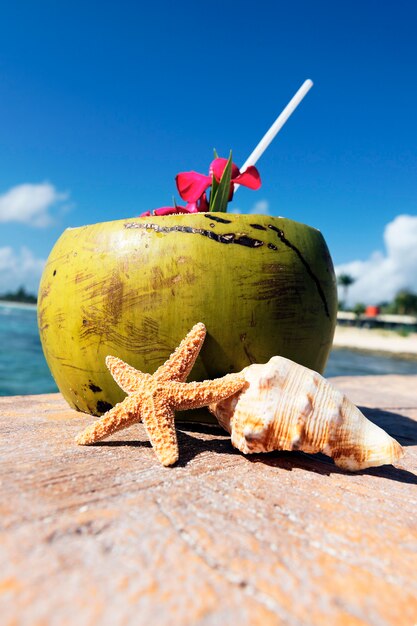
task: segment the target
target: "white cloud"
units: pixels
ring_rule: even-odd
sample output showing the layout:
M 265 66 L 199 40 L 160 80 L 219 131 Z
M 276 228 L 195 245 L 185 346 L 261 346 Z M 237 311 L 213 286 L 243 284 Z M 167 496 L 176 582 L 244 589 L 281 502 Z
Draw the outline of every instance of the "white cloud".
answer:
M 269 202 L 264 199 L 256 202 L 251 208 L 248 212 L 248 214 L 253 214 L 268 215 L 270 214 L 269 207 Z M 243 213 L 238 207 L 228 210 L 228 212 L 233 213 Z
M 41 275 L 45 264 L 45 260 L 35 257 L 31 251 L 27 248 L 23 246 L 18 253 L 10 246 L 0 247 L 0 294 L 10 291 L 14 291 L 22 285 L 31 293 L 37 293 L 38 288 Z
M 68 198 L 68 194 L 59 192 L 55 188 L 52 184 L 45 182 L 46 183 L 34 184 L 26 183 L 13 187 L 0 196 L 0 222 L 16 222 L 28 224 L 37 227 L 44 227 L 49 226 L 52 222 L 52 218 L 50 214 L 50 210 L 53 205 L 60 203 Z
M 270 214 L 269 209 L 269 203 L 267 200 L 263 199 L 264 200 L 257 201 L 253 206 L 249 212 L 251 214 L 257 214 L 268 215 Z
M 398 215 L 394 220 L 386 225 L 384 233 L 385 252 L 377 251 L 373 252 L 367 260 L 356 260 L 336 267 L 336 275 L 343 273 L 349 274 L 356 279 L 354 284 L 349 287 L 348 291 L 347 304 L 351 305 L 358 302 L 362 302 L 366 304 L 376 304 L 383 301 L 390 301 L 400 289 L 408 289 L 417 293 L 417 216 L 405 215 Z

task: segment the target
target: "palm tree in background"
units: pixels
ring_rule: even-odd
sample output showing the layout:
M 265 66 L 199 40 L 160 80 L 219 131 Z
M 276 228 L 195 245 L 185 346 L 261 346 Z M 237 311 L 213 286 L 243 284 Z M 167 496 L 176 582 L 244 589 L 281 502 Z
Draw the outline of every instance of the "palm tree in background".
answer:
M 346 274 L 342 273 L 337 278 L 338 286 L 339 284 L 342 288 L 343 292 L 343 302 L 342 300 L 343 305 L 345 305 L 347 300 L 348 290 L 350 286 L 354 283 L 356 279 L 352 276 L 350 274 Z
M 402 315 L 413 315 L 417 314 L 417 295 L 410 291 L 405 289 L 398 291 L 395 297 L 393 303 L 396 313 Z

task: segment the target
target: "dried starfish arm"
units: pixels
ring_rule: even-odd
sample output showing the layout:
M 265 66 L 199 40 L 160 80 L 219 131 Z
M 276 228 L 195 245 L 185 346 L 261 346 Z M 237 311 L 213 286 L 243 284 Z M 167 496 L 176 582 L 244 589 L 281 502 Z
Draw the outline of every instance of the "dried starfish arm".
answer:
M 119 358 L 112 356 L 106 356 L 106 364 L 113 378 L 122 390 L 129 394 L 136 392 L 139 386 L 146 381 L 147 378 L 150 379 L 150 375 L 142 372 L 129 365 Z
M 174 421 L 174 411 L 165 399 L 156 394 L 149 394 L 142 400 L 141 409 L 142 420 L 150 441 L 158 459 L 164 466 L 169 466 L 175 464 L 179 457 L 179 452 Z
M 170 403 L 175 406 L 175 410 L 183 410 L 195 408 L 200 408 L 212 403 L 220 401 L 220 398 L 225 399 L 242 389 L 246 383 L 244 376 L 240 374 L 227 374 L 226 376 L 214 380 L 199 382 L 167 384 L 167 397 Z
M 101 440 L 116 432 L 125 428 L 136 422 L 141 421 L 140 410 L 139 412 L 140 399 L 139 395 L 134 394 L 127 397 L 123 402 L 119 403 L 83 431 L 76 436 L 76 443 L 79 445 L 89 445 Z
M 158 368 L 154 374 L 155 378 L 160 381 L 177 381 L 184 382 L 188 376 L 197 358 L 203 344 L 206 334 L 206 329 L 204 323 L 197 323 L 191 330 L 164 364 Z
M 146 431 L 159 461 L 166 466 L 172 465 L 178 460 L 179 454 L 174 418 L 175 410 L 198 408 L 223 400 L 241 390 L 247 384 L 243 374 L 229 374 L 213 381 L 186 383 L 185 381 L 195 362 L 205 337 L 206 331 L 204 324 L 200 323 L 195 325 L 164 365 L 158 369 L 153 376 L 141 372 L 125 363 L 120 359 L 110 356 L 106 358 L 106 363 L 115 380 L 122 389 L 130 395 L 76 437 L 76 441 L 80 446 L 94 443 L 136 422 L 143 421 Z

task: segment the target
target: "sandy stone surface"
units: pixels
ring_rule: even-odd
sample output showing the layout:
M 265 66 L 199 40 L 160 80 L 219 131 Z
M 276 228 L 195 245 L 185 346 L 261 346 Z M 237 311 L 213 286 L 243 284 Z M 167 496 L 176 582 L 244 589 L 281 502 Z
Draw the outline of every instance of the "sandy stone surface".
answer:
M 180 463 L 174 468 L 163 468 L 157 461 L 140 424 L 92 447 L 76 447 L 73 436 L 93 419 L 69 409 L 59 394 L 0 399 L 0 521 L 0 626 L 232 625 L 257 625 L 411 625 L 417 624 L 417 377 L 387 377 L 336 378 L 333 382 L 360 404 L 368 417 L 386 429 L 404 445 L 407 454 L 397 467 L 388 466 L 351 474 L 340 471 L 328 457 L 279 452 L 245 457 L 232 448 L 227 434 L 211 426 L 179 425 Z

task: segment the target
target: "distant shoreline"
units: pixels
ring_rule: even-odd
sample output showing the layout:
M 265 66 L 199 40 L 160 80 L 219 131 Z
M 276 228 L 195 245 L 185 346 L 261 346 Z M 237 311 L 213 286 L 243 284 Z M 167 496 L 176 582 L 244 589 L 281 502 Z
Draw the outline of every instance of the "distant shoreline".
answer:
M 354 328 L 350 327 L 337 326 L 333 343 L 333 348 L 343 348 L 378 353 L 384 353 L 406 358 L 417 359 L 417 333 L 411 333 L 407 336 L 401 336 L 395 331 L 377 329 Z
M 369 329 L 341 326 L 337 325 L 333 342 L 333 349 L 345 349 L 377 353 L 388 355 L 397 356 L 401 358 L 417 359 L 417 333 L 413 333 L 403 337 L 394 331 L 378 329 Z M 36 304 L 18 302 L 6 300 L 0 300 L 0 307 L 11 309 L 15 309 L 35 311 L 38 309 Z
M 32 310 L 36 310 L 37 308 L 37 304 L 33 303 L 26 303 L 13 301 L 5 300 L 0 300 L 0 306 L 2 306 L 6 308 L 14 308 Z

